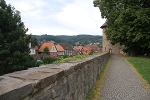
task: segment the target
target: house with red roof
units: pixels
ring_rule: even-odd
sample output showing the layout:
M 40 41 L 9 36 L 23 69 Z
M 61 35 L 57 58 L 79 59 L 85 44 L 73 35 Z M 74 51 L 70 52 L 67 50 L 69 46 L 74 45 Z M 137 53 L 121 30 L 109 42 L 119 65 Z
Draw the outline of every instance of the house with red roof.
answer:
M 49 56 L 52 57 L 57 57 L 57 50 L 54 44 L 54 42 L 44 42 L 44 43 L 40 45 L 39 52 L 40 53 L 44 53 L 44 49 L 47 47 L 49 51 Z
M 88 47 L 83 47 L 82 52 L 83 55 L 90 55 L 92 52 L 92 48 L 87 46 Z
M 57 50 L 57 53 L 58 57 L 63 56 L 65 55 L 65 51 L 61 45 L 57 44 L 55 46 Z
M 83 46 L 74 46 L 73 49 L 74 53 L 73 51 L 74 54 L 73 55 L 83 54 L 82 53 Z
M 91 48 L 93 53 L 98 53 L 102 52 L 101 48 L 100 48 L 96 45 L 88 45 L 84 47 L 88 47 Z
M 85 46 L 84 47 L 82 46 L 74 46 L 73 50 L 74 48 L 74 55 L 81 54 L 86 55 L 90 55 L 92 53 L 99 53 L 103 51 L 96 45 L 89 45 Z
M 74 55 L 79 55 L 77 54 L 86 55 L 90 55 L 92 51 L 92 48 L 87 46 L 83 47 L 85 46 L 74 46 L 73 50 L 74 48 Z
M 33 55 L 38 54 L 38 46 L 33 46 L 35 47 L 31 46 L 31 42 L 29 43 L 30 55 Z
M 59 45 L 63 48 L 65 52 L 64 51 L 64 55 L 73 56 L 73 50 L 72 46 L 66 43 L 59 43 Z

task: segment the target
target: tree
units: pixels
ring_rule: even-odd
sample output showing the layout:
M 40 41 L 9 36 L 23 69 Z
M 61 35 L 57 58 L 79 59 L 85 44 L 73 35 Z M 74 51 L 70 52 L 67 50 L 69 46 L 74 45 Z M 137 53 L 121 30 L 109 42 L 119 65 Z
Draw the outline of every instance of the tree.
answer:
M 46 46 L 44 49 L 44 53 L 49 54 L 49 48 Z
M 137 54 L 144 54 L 150 47 L 150 23 L 150 0 L 112 0 L 114 1 L 108 0 L 100 0 L 94 4 L 99 6 L 101 13 L 102 18 L 106 18 L 108 27 L 106 31 L 107 38 L 111 41 L 112 44 L 114 44 L 118 42 L 122 45 L 126 45 L 124 46 L 127 47 L 129 52 L 131 56 L 135 56 Z
M 31 47 L 39 46 L 37 39 L 35 37 L 31 37 Z
M 35 61 L 29 54 L 29 44 L 31 36 L 27 36 L 25 33 L 29 30 L 25 27 L 24 23 L 21 21 L 20 12 L 16 10 L 14 10 L 16 9 L 9 4 L 8 6 L 4 0 L 0 0 L 0 75 L 15 71 L 26 69 L 30 67 L 32 67 L 36 66 L 36 62 Z

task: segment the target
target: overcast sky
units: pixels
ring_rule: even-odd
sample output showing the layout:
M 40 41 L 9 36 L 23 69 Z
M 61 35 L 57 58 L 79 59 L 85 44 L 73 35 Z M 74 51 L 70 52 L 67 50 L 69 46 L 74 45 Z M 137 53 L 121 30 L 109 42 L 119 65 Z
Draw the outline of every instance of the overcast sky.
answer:
M 98 35 L 102 35 L 102 31 L 100 28 L 100 27 L 105 21 L 105 19 L 102 19 L 98 8 L 93 7 L 93 0 L 5 0 L 7 4 L 10 4 L 15 7 L 15 9 L 21 12 L 22 23 L 23 22 L 24 22 L 26 27 L 30 29 L 29 30 L 27 33 L 28 34 L 37 35 L 41 35 L 45 34 L 50 35 L 74 35 L 83 34 Z

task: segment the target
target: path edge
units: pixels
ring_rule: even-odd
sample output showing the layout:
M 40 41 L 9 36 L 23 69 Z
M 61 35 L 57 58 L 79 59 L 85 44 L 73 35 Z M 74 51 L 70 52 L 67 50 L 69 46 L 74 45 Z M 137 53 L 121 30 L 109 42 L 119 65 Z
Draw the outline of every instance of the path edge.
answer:
M 92 95 L 91 94 L 90 92 L 95 91 L 96 88 L 94 88 L 98 85 L 99 85 L 98 92 L 99 93 L 93 93 L 95 94 L 91 97 L 95 97 L 93 98 L 87 96 L 86 100 L 99 100 L 101 97 L 101 93 L 103 86 L 107 73 L 109 66 L 110 68 L 111 59 L 112 59 L 110 55 L 110 58 L 109 58 L 107 63 L 106 63 L 104 68 L 101 74 L 98 76 L 97 81 L 92 88 L 88 95 Z
M 144 85 L 145 90 L 146 89 L 149 89 L 150 91 L 150 85 L 148 83 L 141 75 L 136 69 L 135 67 L 134 69 L 134 67 L 126 58 L 122 56 L 122 57 L 130 66 L 133 72 L 137 75 L 140 80 Z

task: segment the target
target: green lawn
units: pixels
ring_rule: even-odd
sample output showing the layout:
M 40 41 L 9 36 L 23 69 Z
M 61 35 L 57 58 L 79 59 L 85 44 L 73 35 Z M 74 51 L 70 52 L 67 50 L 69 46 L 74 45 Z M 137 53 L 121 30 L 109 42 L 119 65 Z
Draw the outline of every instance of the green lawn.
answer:
M 150 85 L 150 58 L 146 57 L 125 57 L 125 58 L 129 63 L 130 61 L 130 63 L 137 71 L 137 73 L 138 71 L 140 75 L 146 80 L 149 85 Z

